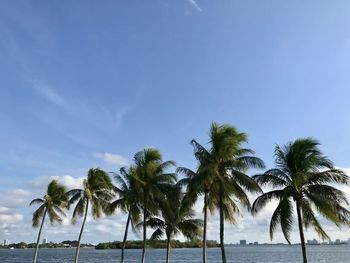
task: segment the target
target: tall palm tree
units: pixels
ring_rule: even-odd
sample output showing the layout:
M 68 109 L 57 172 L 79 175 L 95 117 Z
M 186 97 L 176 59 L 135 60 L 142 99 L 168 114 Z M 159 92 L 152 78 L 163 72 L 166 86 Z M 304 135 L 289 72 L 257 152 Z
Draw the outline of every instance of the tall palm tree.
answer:
M 318 141 L 310 138 L 298 139 L 282 147 L 276 145 L 275 152 L 275 158 L 276 168 L 269 170 L 262 174 L 253 177 L 262 186 L 271 186 L 274 190 L 267 192 L 258 197 L 253 204 L 252 211 L 254 215 L 263 208 L 266 204 L 272 200 L 278 200 L 279 203 L 271 218 L 270 229 L 270 238 L 272 239 L 277 226 L 280 223 L 283 234 L 288 243 L 290 243 L 290 235 L 293 223 L 293 201 L 296 206 L 297 217 L 303 257 L 303 262 L 307 263 L 307 256 L 303 228 L 313 227 L 319 236 L 323 239 L 330 239 L 321 226 L 313 210 L 314 207 L 318 213 L 327 219 L 333 222 L 336 226 L 349 225 L 349 217 L 350 213 L 342 204 L 348 204 L 345 194 L 331 185 L 337 184 L 347 185 L 349 181 L 348 177 L 343 171 L 334 168 L 333 163 L 320 152 Z
M 161 212 L 163 219 L 155 217 L 150 218 L 147 223 L 151 228 L 155 229 L 155 230 L 151 237 L 151 240 L 157 240 L 161 238 L 165 234 L 167 242 L 166 262 L 169 263 L 170 261 L 171 238 L 175 236 L 180 233 L 184 235 L 186 238 L 191 239 L 198 237 L 201 231 L 201 226 L 203 225 L 203 221 L 199 219 L 192 219 L 195 214 L 191 203 L 184 199 L 184 195 L 181 191 L 181 186 L 176 185 L 170 195 L 161 204 Z
M 177 173 L 185 175 L 185 178 L 179 180 L 177 184 L 181 186 L 186 186 L 186 193 L 183 198 L 183 202 L 186 202 L 192 205 L 196 203 L 200 195 L 204 195 L 203 208 L 203 229 L 202 250 L 203 250 L 202 255 L 203 263 L 207 262 L 206 261 L 206 246 L 207 224 L 207 217 L 208 207 L 210 207 L 213 212 L 213 204 L 208 202 L 208 200 L 212 201 L 213 199 L 207 197 L 211 193 L 213 181 L 208 174 L 203 172 L 201 165 L 197 170 L 197 172 L 195 172 L 190 169 L 183 167 L 178 167 L 176 170 Z
M 66 215 L 62 209 L 66 204 L 67 200 L 66 189 L 55 180 L 52 180 L 49 184 L 45 196 L 42 198 L 37 198 L 31 201 L 30 205 L 36 204 L 40 205 L 38 209 L 33 213 L 32 223 L 33 227 L 38 227 L 41 219 L 41 222 L 37 239 L 36 246 L 33 259 L 33 263 L 36 263 L 41 234 L 47 213 L 51 224 L 55 221 L 60 223 L 63 219 L 61 217 Z
M 83 189 L 76 189 L 70 190 L 67 194 L 70 198 L 68 202 L 68 209 L 72 204 L 76 203 L 76 205 L 72 215 L 72 222 L 75 224 L 78 218 L 84 216 L 80 232 L 77 246 L 75 256 L 74 262 L 77 263 L 79 255 L 81 239 L 82 235 L 89 209 L 89 206 L 91 206 L 92 215 L 94 219 L 102 217 L 103 212 L 109 204 L 110 200 L 114 197 L 113 190 L 113 185 L 110 178 L 106 172 L 98 168 L 93 168 L 88 171 L 87 179 L 84 180 L 83 185 Z
M 165 195 L 169 192 L 176 179 L 176 173 L 167 173 L 166 170 L 171 167 L 176 165 L 174 161 L 168 161 L 162 162 L 161 154 L 159 150 L 151 148 L 147 148 L 135 154 L 134 158 L 135 166 L 135 179 L 136 181 L 135 186 L 141 197 L 141 201 L 143 217 L 143 245 L 141 261 L 143 263 L 145 259 L 145 254 L 147 233 L 146 230 L 147 227 L 146 222 L 151 215 L 157 215 L 159 212 L 159 202 L 164 199 Z
M 134 176 L 135 170 L 133 166 L 128 169 L 124 167 L 120 169 L 120 173 L 114 175 L 117 185 L 115 188 L 115 192 L 118 194 L 119 198 L 111 203 L 109 209 L 109 214 L 114 213 L 117 208 L 121 209 L 125 213 L 128 215 L 127 218 L 124 236 L 122 245 L 121 258 L 121 263 L 125 262 L 124 261 L 124 253 L 130 222 L 134 230 L 135 226 L 139 223 L 141 215 L 140 196 L 138 192 L 135 188 L 135 180 Z
M 255 154 L 253 150 L 247 148 L 243 148 L 243 144 L 247 143 L 247 134 L 239 132 L 232 125 L 220 125 L 212 123 L 210 131 L 210 147 L 208 150 L 193 139 L 191 142 L 195 150 L 195 155 L 199 161 L 203 170 L 203 175 L 208 178 L 205 181 L 211 178 L 212 184 L 212 194 L 208 194 L 208 202 L 216 206 L 219 210 L 220 224 L 220 243 L 222 258 L 222 262 L 226 263 L 226 256 L 224 244 L 224 221 L 225 219 L 234 224 L 235 224 L 235 214 L 240 214 L 239 203 L 250 210 L 250 202 L 246 192 L 256 193 L 262 191 L 253 179 L 245 173 L 250 168 L 264 168 L 264 164 L 262 160 L 250 155 Z

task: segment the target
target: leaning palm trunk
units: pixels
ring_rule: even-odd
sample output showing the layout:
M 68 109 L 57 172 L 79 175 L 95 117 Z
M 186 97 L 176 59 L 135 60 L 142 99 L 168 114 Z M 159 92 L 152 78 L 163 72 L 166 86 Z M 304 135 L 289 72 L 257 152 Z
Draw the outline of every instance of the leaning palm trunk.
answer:
M 169 263 L 170 261 L 170 248 L 171 250 L 170 241 L 170 236 L 168 236 L 167 239 L 167 246 L 166 259 L 166 263 Z
M 80 232 L 77 246 L 76 251 L 75 258 L 74 262 L 77 263 L 78 263 L 78 260 L 80 248 L 81 239 L 82 235 L 86 220 L 87 216 L 88 210 L 89 201 L 88 200 L 86 205 L 85 212 L 85 213 L 83 221 Z
M 124 252 L 126 244 L 127 237 L 128 233 L 129 224 L 131 219 L 131 216 L 130 211 L 127 219 L 125 231 L 122 245 L 121 258 L 121 263 L 124 263 Z
M 206 238 L 207 222 L 207 192 L 205 192 L 204 197 L 204 217 L 203 234 L 203 241 L 202 245 L 203 249 L 203 263 L 207 262 L 206 261 Z
M 38 250 L 40 241 L 41 234 L 42 230 L 46 215 L 47 211 L 47 208 L 45 208 L 45 210 L 41 224 L 38 235 L 37 240 L 36 246 L 33 259 L 33 263 L 36 263 L 37 259 Z
M 225 263 L 226 263 L 226 257 L 224 243 L 224 220 L 223 203 L 223 195 L 222 191 L 220 191 L 220 195 L 219 199 L 220 205 L 219 211 L 220 217 L 220 243 L 222 258 L 222 262 Z M 219 187 L 222 188 L 222 185 Z
M 141 263 L 144 263 L 145 261 L 145 257 L 146 241 L 146 206 L 144 206 L 143 217 L 144 217 L 143 220 L 143 245 L 142 252 Z
M 298 218 L 299 231 L 301 243 L 303 258 L 303 263 L 307 263 L 307 259 L 306 250 L 305 240 L 304 236 L 303 229 L 302 221 L 300 208 L 299 201 L 296 201 L 297 216 Z

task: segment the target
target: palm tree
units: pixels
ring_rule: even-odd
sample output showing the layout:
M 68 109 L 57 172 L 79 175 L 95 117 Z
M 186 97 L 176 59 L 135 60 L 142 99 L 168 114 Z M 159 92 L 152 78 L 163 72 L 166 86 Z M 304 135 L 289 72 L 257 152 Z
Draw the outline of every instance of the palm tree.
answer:
M 62 209 L 66 204 L 67 200 L 66 189 L 55 180 L 53 180 L 49 183 L 46 194 L 43 198 L 37 198 L 31 201 L 30 205 L 36 204 L 40 205 L 38 209 L 33 213 L 32 223 L 33 227 L 38 227 L 41 219 L 41 222 L 37 239 L 36 246 L 33 259 L 33 263 L 36 263 L 37 259 L 37 255 L 40 241 L 40 237 L 47 213 L 51 224 L 55 221 L 60 223 L 63 219 L 61 217 L 66 215 Z
M 70 198 L 68 202 L 68 210 L 72 204 L 77 203 L 73 212 L 72 218 L 72 222 L 76 223 L 78 217 L 84 216 L 79 236 L 74 262 L 77 263 L 79 254 L 81 238 L 90 206 L 91 206 L 92 215 L 94 219 L 102 217 L 103 210 L 107 209 L 109 202 L 114 196 L 113 191 L 113 185 L 110 178 L 107 173 L 102 170 L 98 168 L 93 168 L 88 171 L 87 179 L 84 180 L 83 185 L 83 189 L 76 189 L 70 190 L 67 194 Z
M 186 238 L 191 239 L 198 237 L 201 231 L 201 226 L 203 225 L 203 221 L 199 219 L 191 219 L 195 214 L 191 203 L 184 199 L 184 195 L 181 191 L 181 185 L 176 185 L 170 195 L 164 200 L 165 202 L 161 203 L 161 210 L 163 219 L 153 217 L 148 220 L 147 225 L 148 225 L 155 230 L 151 237 L 151 240 L 157 240 L 161 238 L 164 234 L 166 235 L 167 245 L 166 262 L 168 263 L 170 260 L 170 250 L 171 246 L 170 242 L 172 237 L 180 233 L 184 235 Z
M 135 154 L 134 158 L 135 166 L 135 189 L 140 193 L 143 218 L 143 245 L 141 261 L 143 263 L 145 258 L 146 241 L 147 235 L 146 229 L 147 227 L 146 222 L 151 215 L 157 215 L 159 212 L 159 204 L 164 198 L 167 192 L 169 192 L 176 179 L 176 173 L 166 173 L 165 171 L 170 167 L 175 165 L 175 162 L 169 161 L 162 162 L 161 154 L 158 149 L 148 148 Z
M 286 241 L 290 244 L 290 235 L 293 223 L 293 201 L 296 206 L 297 217 L 303 257 L 303 262 L 307 263 L 307 256 L 303 228 L 313 227 L 319 236 L 323 239 L 330 239 L 321 226 L 313 210 L 314 207 L 318 213 L 327 219 L 333 222 L 336 226 L 349 225 L 349 212 L 342 204 L 349 204 L 344 193 L 332 186 L 335 184 L 348 184 L 349 178 L 343 171 L 334 168 L 333 163 L 320 152 L 318 141 L 310 138 L 298 139 L 282 147 L 276 145 L 275 152 L 275 158 L 276 168 L 269 170 L 262 174 L 253 177 L 262 186 L 269 186 L 275 189 L 267 192 L 258 197 L 253 204 L 252 212 L 255 214 L 263 208 L 266 204 L 272 200 L 278 200 L 279 203 L 271 218 L 270 229 L 271 240 L 279 222 Z
M 219 209 L 220 223 L 220 244 L 222 257 L 222 261 L 226 263 L 226 257 L 224 245 L 224 221 L 225 219 L 234 224 L 235 224 L 235 214 L 240 214 L 239 203 L 250 210 L 250 202 L 246 192 L 247 191 L 252 193 L 261 192 L 260 188 L 253 179 L 245 173 L 250 168 L 264 168 L 264 164 L 262 160 L 256 157 L 251 156 L 255 152 L 252 150 L 241 146 L 247 142 L 247 134 L 238 132 L 235 127 L 228 125 L 220 125 L 212 123 L 210 131 L 210 149 L 208 150 L 193 139 L 191 142 L 195 150 L 195 156 L 199 161 L 203 170 L 202 174 L 206 177 L 205 181 L 210 181 L 212 194 L 208 193 L 208 203 L 214 205 Z
M 204 195 L 203 208 L 203 212 L 204 216 L 203 225 L 202 253 L 203 263 L 207 262 L 206 261 L 206 245 L 207 223 L 207 217 L 208 207 L 210 207 L 213 212 L 213 204 L 208 202 L 208 197 L 209 193 L 211 193 L 213 180 L 208 175 L 208 173 L 203 173 L 200 165 L 196 173 L 190 169 L 183 167 L 178 167 L 176 170 L 177 173 L 185 175 L 185 178 L 179 180 L 177 184 L 182 186 L 186 186 L 186 193 L 183 199 L 183 202 L 187 202 L 192 205 L 197 202 L 198 197 L 203 194 Z M 209 200 L 212 201 L 212 197 Z
M 118 194 L 119 198 L 111 203 L 109 209 L 109 214 L 114 213 L 117 208 L 119 208 L 128 215 L 126 223 L 125 231 L 122 246 L 121 259 L 121 263 L 125 262 L 124 261 L 124 253 L 130 222 L 134 230 L 135 226 L 139 223 L 141 214 L 140 199 L 139 193 L 135 190 L 135 183 L 134 174 L 135 170 L 133 166 L 128 169 L 124 168 L 120 168 L 120 174 L 115 174 L 114 178 L 116 179 L 117 185 L 115 188 L 115 192 Z

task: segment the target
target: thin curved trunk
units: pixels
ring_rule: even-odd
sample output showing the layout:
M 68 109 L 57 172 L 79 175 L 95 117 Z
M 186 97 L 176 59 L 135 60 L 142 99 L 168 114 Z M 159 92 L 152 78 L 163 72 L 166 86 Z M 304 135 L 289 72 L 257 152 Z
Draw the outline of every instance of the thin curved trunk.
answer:
M 223 191 L 221 183 L 220 186 L 220 193 L 219 202 L 220 208 L 219 206 L 220 222 L 220 243 L 222 258 L 222 262 L 225 263 L 226 263 L 226 257 L 224 243 L 224 220 L 223 203 Z
M 78 260 L 80 248 L 81 239 L 82 235 L 86 220 L 88 212 L 89 201 L 87 200 L 86 208 L 85 209 L 85 213 L 83 221 L 80 232 L 77 246 L 76 251 L 75 258 L 74 262 L 77 263 L 78 263 Z
M 126 244 L 127 237 L 128 233 L 129 224 L 131 219 L 131 215 L 130 212 L 129 212 L 127 220 L 126 225 L 123 241 L 122 245 L 121 258 L 121 263 L 125 262 L 124 261 L 124 252 Z
M 301 215 L 301 211 L 300 206 L 298 201 L 296 201 L 297 216 L 298 218 L 299 231 L 301 243 L 303 258 L 303 263 L 307 263 L 307 259 L 306 248 L 304 235 L 303 230 L 302 220 Z
M 207 224 L 207 192 L 205 192 L 204 197 L 204 217 L 203 234 L 203 241 L 202 245 L 203 249 L 203 263 L 207 262 L 206 261 L 206 240 Z
M 146 203 L 144 204 L 143 213 L 143 245 L 142 252 L 141 263 L 144 263 L 145 261 L 145 257 L 146 241 L 146 213 L 147 209 L 146 211 Z
M 166 263 L 169 263 L 170 261 L 170 248 L 171 250 L 170 243 L 171 237 L 169 236 L 167 236 L 167 246 L 166 259 Z
M 33 263 L 36 263 L 37 259 L 37 257 L 39 246 L 41 234 L 42 230 L 46 215 L 47 211 L 47 208 L 45 208 L 45 210 L 42 221 L 40 227 L 38 235 L 37 240 L 36 246 L 33 259 Z

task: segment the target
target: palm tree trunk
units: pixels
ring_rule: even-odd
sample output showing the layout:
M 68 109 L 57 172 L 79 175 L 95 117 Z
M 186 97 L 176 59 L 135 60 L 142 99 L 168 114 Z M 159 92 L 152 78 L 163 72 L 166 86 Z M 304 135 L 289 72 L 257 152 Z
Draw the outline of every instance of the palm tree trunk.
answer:
M 204 217 L 203 234 L 203 241 L 202 245 L 203 249 L 203 263 L 207 262 L 206 261 L 206 240 L 207 224 L 207 192 L 205 192 L 204 197 Z
M 127 220 L 126 225 L 123 241 L 122 245 L 121 258 L 121 263 L 125 262 L 124 261 L 124 252 L 127 238 L 129 225 L 131 219 L 131 215 L 130 212 L 129 212 Z
M 166 263 L 169 263 L 170 261 L 170 247 L 171 249 L 170 245 L 170 241 L 171 239 L 169 235 L 167 238 L 167 248 L 166 259 Z
M 145 257 L 146 241 L 146 207 L 144 204 L 143 215 L 143 245 L 142 252 L 141 263 L 144 263 L 145 261 Z
M 77 246 L 76 251 L 75 258 L 74 262 L 77 263 L 78 263 L 78 260 L 80 248 L 81 239 L 82 235 L 86 220 L 88 212 L 89 201 L 87 200 L 85 211 L 85 213 L 83 221 L 80 232 Z
M 40 239 L 42 230 L 46 215 L 47 211 L 47 208 L 45 208 L 45 210 L 42 220 L 39 231 L 38 235 L 37 240 L 36 246 L 33 259 L 33 263 L 36 263 L 37 259 L 37 255 L 39 247 Z
M 220 215 L 220 243 L 222 258 L 222 262 L 225 263 L 226 263 L 226 257 L 224 243 L 224 220 L 223 203 L 223 193 L 222 186 L 220 183 L 220 195 L 219 199 L 220 205 L 219 211 Z
M 306 250 L 305 240 L 303 230 L 302 220 L 301 216 L 301 212 L 300 208 L 299 201 L 296 201 L 296 205 L 298 220 L 299 230 L 301 243 L 303 258 L 303 263 L 307 263 L 307 259 Z

